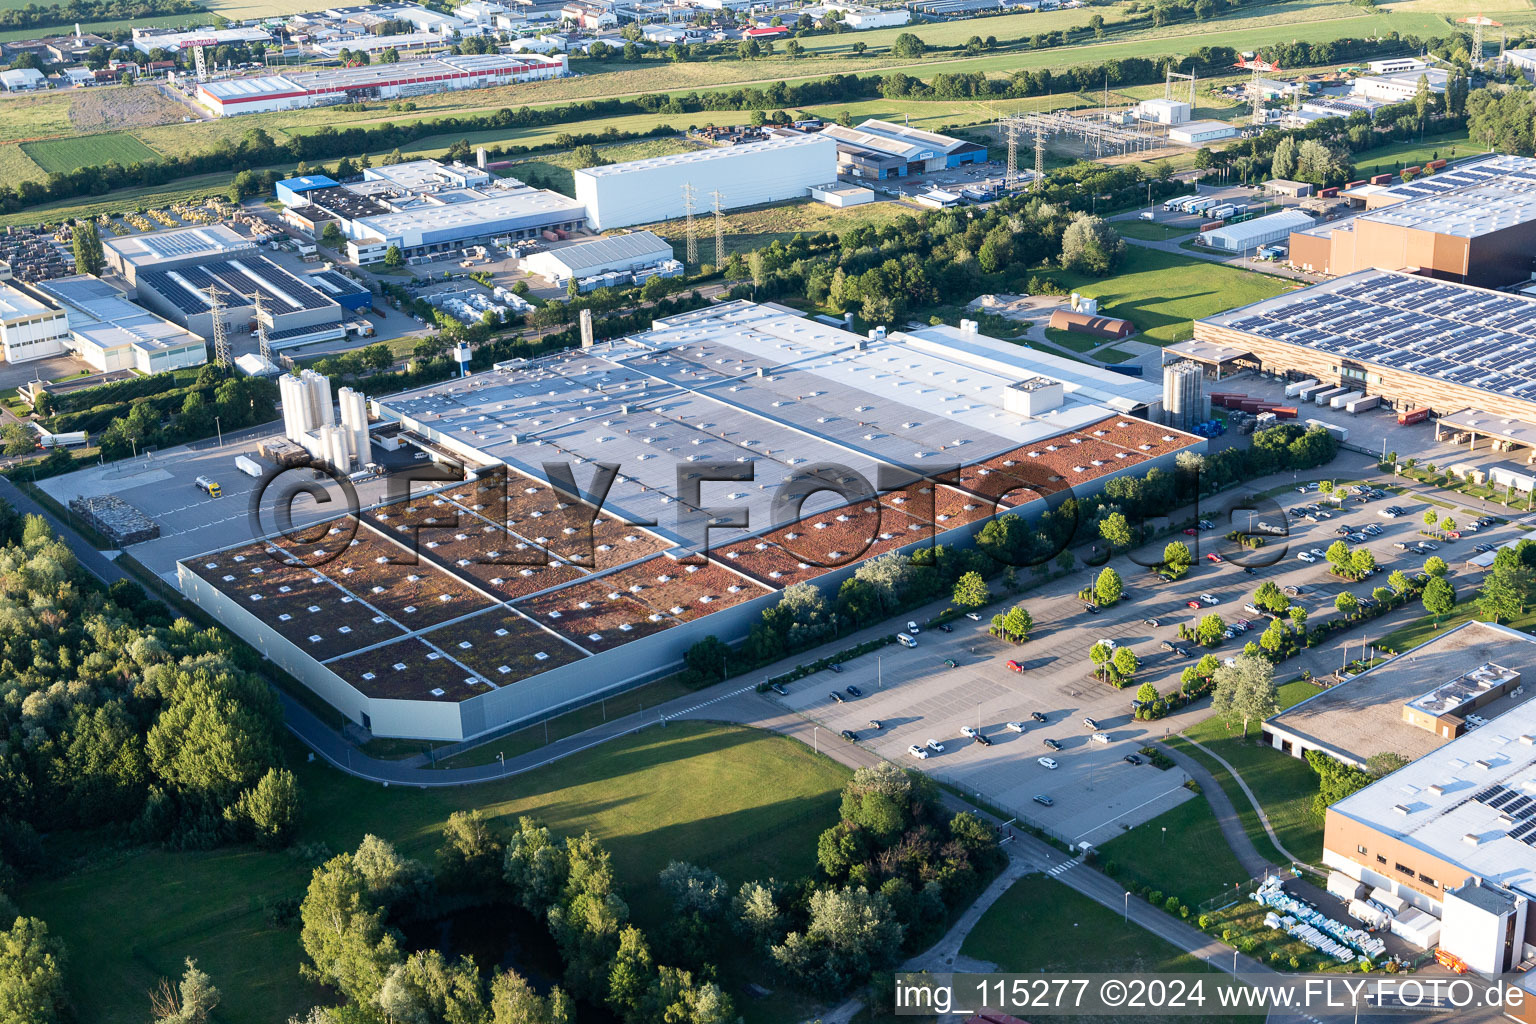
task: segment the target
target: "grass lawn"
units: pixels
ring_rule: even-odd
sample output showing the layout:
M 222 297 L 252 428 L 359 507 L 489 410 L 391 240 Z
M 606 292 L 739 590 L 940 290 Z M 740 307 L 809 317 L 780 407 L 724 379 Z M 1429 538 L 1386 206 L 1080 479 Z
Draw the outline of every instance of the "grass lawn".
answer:
M 1107 363 L 1119 363 L 1135 358 L 1132 354 L 1115 347 L 1111 347 L 1096 352 L 1095 357 Z
M 915 218 L 921 212 L 894 202 L 879 201 L 846 208 L 834 208 L 809 199 L 745 209 L 725 214 L 726 252 L 744 252 L 765 246 L 775 240 L 787 240 L 796 234 L 828 231 L 839 234 L 863 225 L 885 226 L 903 216 Z M 681 220 L 635 226 L 634 230 L 649 229 L 677 242 L 680 250 L 684 241 Z M 713 214 L 707 214 L 700 228 L 702 258 L 713 261 Z
M 1112 221 L 1112 225 L 1120 235 L 1131 238 L 1154 241 L 1165 241 L 1185 236 L 1193 232 L 1187 227 L 1174 227 L 1167 224 L 1135 220 Z
M 1053 879 L 1035 874 L 1015 882 L 977 923 L 962 945 L 961 953 L 998 964 L 1000 973 L 1068 972 L 1108 973 L 1123 976 L 1156 972 L 1211 973 L 1215 969 L 1138 926 L 1124 924 L 1122 916 Z M 1168 1016 L 1146 1017 L 1116 1015 L 1115 1021 L 1156 1021 L 1169 1023 L 1198 1020 L 1212 1024 L 1233 1024 L 1253 1018 L 1225 1016 Z M 1106 1017 L 1052 1017 L 1052 1021 L 1105 1021 Z
M 1259 743 L 1256 729 L 1250 729 L 1250 737 L 1245 741 L 1238 731 L 1232 731 L 1221 717 L 1213 715 L 1183 732 L 1233 766 L 1258 799 L 1284 847 L 1311 864 L 1320 863 L 1322 852 L 1322 823 L 1311 815 L 1312 801 L 1318 789 L 1318 780 L 1306 762 Z M 1245 827 L 1263 855 L 1270 856 L 1273 847 L 1246 795 L 1234 784 L 1222 786 L 1244 820 Z M 1280 706 L 1282 710 L 1320 692 L 1308 682 L 1294 681 L 1279 687 Z M 1205 762 L 1220 777 L 1226 773 L 1213 761 Z M 1185 746 L 1185 752 L 1204 761 L 1199 750 Z M 1275 849 L 1272 858 L 1282 864 L 1286 858 Z
M 653 928 L 660 917 L 654 876 L 673 857 L 682 856 L 720 871 L 732 884 L 768 874 L 786 880 L 813 870 L 817 834 L 835 820 L 846 769 L 791 740 L 737 727 L 676 723 L 614 741 L 541 770 L 492 784 L 461 788 L 420 790 L 368 784 L 306 760 L 295 742 L 287 755 L 300 779 L 305 801 L 301 842 L 323 842 L 333 851 L 351 850 L 367 832 L 387 837 L 407 854 L 430 859 L 442 823 L 452 811 L 478 807 L 506 826 L 528 813 L 565 835 L 589 830 L 606 844 L 637 920 Z M 195 956 L 224 992 L 217 1019 L 223 1024 L 271 1024 L 311 1005 L 317 997 L 296 978 L 300 954 L 296 931 L 271 927 L 260 901 L 302 895 L 312 868 L 287 853 L 266 853 L 242 848 L 200 853 L 148 851 L 98 857 L 90 868 L 30 885 L 20 893 L 23 910 L 41 917 L 67 942 L 71 957 L 71 994 L 80 1019 L 107 1024 L 138 1024 L 145 1016 L 145 994 L 161 975 L 179 975 L 182 957 Z
M 1052 272 L 1052 277 L 1068 290 L 1098 298 L 1100 314 L 1129 320 L 1138 329 L 1134 339 L 1157 345 L 1171 344 L 1181 336 L 1187 336 L 1193 320 L 1281 294 L 1295 287 L 1288 281 L 1181 255 L 1130 245 L 1119 271 L 1104 279 L 1073 272 Z
M 1106 342 L 1106 338 L 1047 326 L 1044 330 L 1047 339 L 1056 345 L 1076 353 L 1086 353 Z
M 160 155 L 128 132 L 111 132 L 89 135 L 22 143 L 21 150 L 46 172 L 69 173 L 86 166 L 115 162 L 124 166 L 158 160 Z
M 1107 871 L 1123 883 L 1135 882 L 1147 885 L 1194 907 L 1249 879 L 1223 837 L 1208 802 L 1201 796 L 1184 803 L 1100 846 L 1099 852 Z
M 603 724 L 608 715 L 619 716 L 642 710 L 693 692 L 672 676 L 637 688 L 628 690 L 605 701 L 583 706 L 549 720 L 547 731 L 544 723 L 537 724 L 485 743 L 457 755 L 437 762 L 437 768 L 455 768 L 476 766 L 497 762 L 499 753 L 507 757 L 519 755 Z M 417 743 L 415 753 L 424 745 Z
M 1421 142 L 1416 140 L 1396 142 L 1356 153 L 1352 157 L 1358 177 L 1381 173 L 1390 173 L 1406 166 L 1421 165 L 1435 159 L 1458 159 L 1486 151 L 1483 146 L 1473 143 L 1465 129 L 1426 136 Z

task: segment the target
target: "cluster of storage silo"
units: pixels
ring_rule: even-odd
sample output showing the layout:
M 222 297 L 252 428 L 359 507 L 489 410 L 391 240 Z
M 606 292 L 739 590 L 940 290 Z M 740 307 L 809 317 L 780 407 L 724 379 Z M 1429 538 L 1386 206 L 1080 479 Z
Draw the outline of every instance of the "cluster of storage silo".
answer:
M 1164 365 L 1163 408 L 1166 424 L 1182 430 L 1190 430 L 1210 417 L 1210 402 L 1203 393 L 1203 369 L 1192 361 L 1185 360 Z
M 305 368 L 299 376 L 285 375 L 279 378 L 285 436 L 304 447 L 315 460 L 328 463 L 341 471 L 349 471 L 355 462 L 368 462 L 369 450 L 367 404 L 363 394 L 348 387 L 341 388 L 337 395 L 340 405 L 340 421 L 338 425 L 329 377 Z

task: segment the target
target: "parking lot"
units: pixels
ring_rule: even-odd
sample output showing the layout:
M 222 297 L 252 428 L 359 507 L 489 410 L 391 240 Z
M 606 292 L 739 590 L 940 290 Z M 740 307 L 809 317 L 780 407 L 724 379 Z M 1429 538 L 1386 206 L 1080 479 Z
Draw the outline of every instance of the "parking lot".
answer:
M 1421 541 L 1423 503 L 1393 496 L 1363 504 L 1355 500 L 1315 522 L 1290 518 L 1286 510 L 1320 502 L 1319 494 L 1290 491 L 1255 510 L 1255 517 L 1289 529 L 1256 552 L 1246 551 L 1222 535 L 1249 522 L 1246 512 L 1206 508 L 1216 528 L 1186 539 L 1198 561 L 1186 579 L 1168 583 L 1124 556 L 1111 562 L 1125 581 L 1125 595 L 1117 605 L 1088 614 L 1075 592 L 1091 582 L 1098 569 L 1081 570 L 1031 593 L 1022 600 L 1036 621 L 1032 640 L 1020 646 L 993 639 L 986 628 L 992 614 L 1009 604 L 989 606 L 977 620 L 959 619 L 950 634 L 923 628 L 916 649 L 893 646 L 844 664 L 842 673 L 822 672 L 790 685 L 781 703 L 814 719 L 822 728 L 821 742 L 837 742 L 845 729 L 885 757 L 923 769 L 1070 841 L 1101 843 L 1189 797 L 1181 770 L 1128 765 L 1123 758 L 1148 743 L 1210 714 L 1206 705 L 1153 722 L 1135 721 L 1130 706 L 1135 688 L 1116 690 L 1092 678 L 1088 649 L 1101 638 L 1132 649 L 1140 661 L 1136 683 L 1151 682 L 1163 693 L 1177 692 L 1181 671 L 1193 661 L 1160 646 L 1177 637 L 1177 627 L 1215 611 L 1228 623 L 1246 618 L 1256 625 L 1208 651 L 1224 659 L 1234 655 L 1262 629 L 1262 617 L 1243 609 L 1266 579 L 1296 592 L 1292 602 L 1307 609 L 1311 625 L 1337 615 L 1333 601 L 1344 590 L 1365 598 L 1397 568 L 1417 573 L 1428 554 L 1405 553 L 1394 546 Z M 1354 584 L 1330 574 L 1325 558 L 1310 564 L 1296 557 L 1302 551 L 1325 551 L 1345 530 L 1360 530 L 1370 524 L 1382 531 L 1364 543 L 1381 567 L 1374 577 Z M 1347 648 L 1357 657 L 1373 631 L 1368 626 L 1284 664 L 1277 674 L 1282 681 L 1308 667 L 1317 676 L 1333 671 Z M 1521 535 L 1515 526 L 1491 527 L 1438 547 L 1455 572 L 1480 543 L 1498 544 Z M 907 750 L 932 738 L 945 748 L 920 761 Z M 1093 743 L 1082 719 L 1091 716 L 1111 741 Z M 993 745 L 983 748 L 960 730 L 977 726 Z M 1402 505 L 1410 514 L 1390 519 L 1377 514 L 1388 505 Z M 1166 537 L 1140 553 L 1148 563 L 1160 553 Z M 1460 511 L 1439 510 L 1465 525 L 1477 517 Z M 1054 771 L 1037 763 L 1043 755 L 1058 761 Z M 1216 604 L 1187 607 L 1208 593 Z M 1064 745 L 1058 753 L 1046 748 L 1047 736 Z M 1026 725 L 1022 735 L 1007 728 L 1010 720 Z M 1052 798 L 1052 807 L 1033 802 L 1036 794 Z M 1034 710 L 1048 717 L 1045 725 L 1030 719 Z M 1005 667 L 1010 658 L 1021 664 L 1021 673 Z M 863 691 L 857 698 L 845 693 L 850 684 Z

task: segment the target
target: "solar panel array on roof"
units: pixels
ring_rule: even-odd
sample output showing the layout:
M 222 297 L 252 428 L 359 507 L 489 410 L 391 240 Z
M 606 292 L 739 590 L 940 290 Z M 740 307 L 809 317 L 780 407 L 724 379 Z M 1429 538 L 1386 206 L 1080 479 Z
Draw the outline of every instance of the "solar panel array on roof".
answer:
M 1495 393 L 1536 401 L 1536 299 L 1392 272 L 1366 271 L 1212 318 L 1208 322 L 1274 340 Z
M 200 314 L 211 308 L 207 292 L 210 287 L 219 288 L 224 305 L 238 305 L 259 293 L 268 310 L 278 314 L 303 310 L 321 309 L 333 305 L 333 301 L 264 257 L 251 257 L 147 274 L 141 278 L 142 283 L 176 305 L 185 314 Z

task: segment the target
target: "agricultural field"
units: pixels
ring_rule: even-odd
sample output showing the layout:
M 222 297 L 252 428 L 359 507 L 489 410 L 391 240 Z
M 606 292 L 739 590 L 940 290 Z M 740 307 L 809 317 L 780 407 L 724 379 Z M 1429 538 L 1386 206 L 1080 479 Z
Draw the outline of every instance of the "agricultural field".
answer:
M 1053 272 L 1052 277 L 1069 290 L 1100 299 L 1100 313 L 1129 320 L 1137 329 L 1135 340 L 1163 346 L 1188 337 L 1193 320 L 1277 295 L 1295 287 L 1286 280 L 1146 247 L 1129 245 L 1125 260 L 1115 273 L 1102 279 L 1066 272 Z
M 73 128 L 83 131 L 114 130 L 158 125 L 196 115 L 196 111 L 177 96 L 170 88 L 151 83 L 96 87 L 70 91 L 69 119 Z
M 731 884 L 771 874 L 784 880 L 813 870 L 818 832 L 834 822 L 847 770 L 788 739 L 728 726 L 676 723 L 611 742 L 542 770 L 490 784 L 430 790 L 385 789 L 306 761 L 296 742 L 286 750 L 306 800 L 299 843 L 322 843 L 333 852 L 353 849 L 368 832 L 387 837 L 408 855 L 431 859 L 441 825 L 452 811 L 478 807 L 505 827 L 529 813 L 563 835 L 589 830 L 606 845 L 637 921 L 654 928 L 660 913 L 655 874 L 679 853 L 721 872 Z M 303 894 L 312 865 L 291 854 L 233 848 L 202 853 L 178 853 L 155 849 L 108 857 L 76 873 L 35 882 L 20 894 L 24 911 L 44 918 L 70 949 L 72 993 L 80 1019 L 106 1024 L 137 1024 L 144 1018 L 145 994 L 161 976 L 179 974 L 183 956 L 194 955 L 224 993 L 217 1019 L 224 1024 L 269 1024 L 313 1005 L 322 995 L 297 979 L 300 952 L 296 930 L 274 926 L 262 908 L 270 902 Z
M 40 181 L 46 178 L 45 172 L 16 144 L 0 145 L 0 181 L 14 183 L 32 180 Z
M 931 46 L 961 46 L 974 36 L 995 38 L 1002 44 L 1037 34 L 1086 27 L 1094 13 L 1103 15 L 1108 31 L 1123 19 L 1123 3 L 1109 6 L 1056 11 L 1001 15 L 991 17 L 916 23 L 901 27 L 810 36 L 799 41 L 806 51 L 825 53 L 849 53 L 853 44 L 861 42 L 871 49 L 889 48 L 901 33 L 912 33 Z
M 159 155 L 131 134 L 122 132 L 108 133 L 21 143 L 20 149 L 47 173 L 70 172 L 85 166 L 115 162 L 125 166 L 159 159 Z
M 61 91 L 28 95 L 0 95 L 0 144 L 35 139 L 54 137 L 67 134 L 73 129 L 69 117 L 70 95 Z

